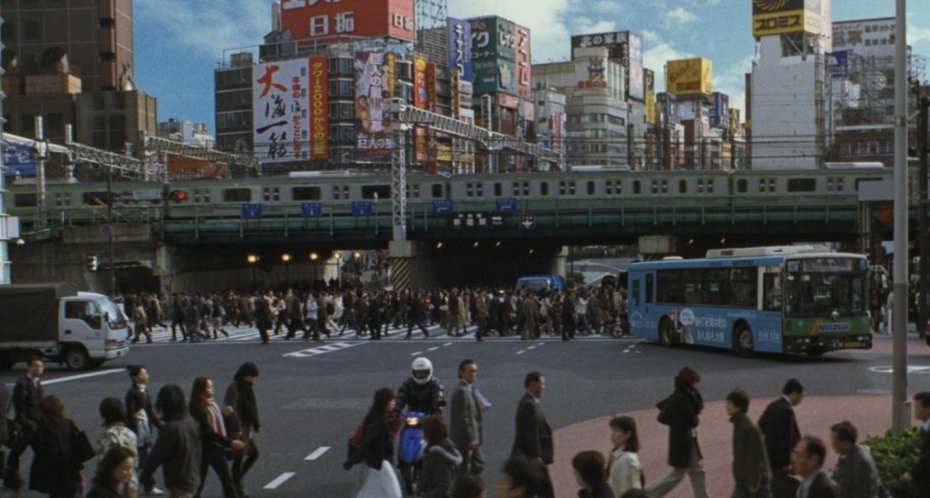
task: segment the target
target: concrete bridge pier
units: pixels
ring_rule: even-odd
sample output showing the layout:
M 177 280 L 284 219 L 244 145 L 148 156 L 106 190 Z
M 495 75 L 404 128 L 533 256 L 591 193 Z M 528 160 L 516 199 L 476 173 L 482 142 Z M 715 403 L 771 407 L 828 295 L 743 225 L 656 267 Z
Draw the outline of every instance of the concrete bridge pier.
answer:
M 396 290 L 428 288 L 435 287 L 438 282 L 437 275 L 438 261 L 433 258 L 427 243 L 418 241 L 403 240 L 401 241 L 390 241 L 389 246 L 389 255 L 391 259 L 391 270 L 390 279 L 392 287 Z

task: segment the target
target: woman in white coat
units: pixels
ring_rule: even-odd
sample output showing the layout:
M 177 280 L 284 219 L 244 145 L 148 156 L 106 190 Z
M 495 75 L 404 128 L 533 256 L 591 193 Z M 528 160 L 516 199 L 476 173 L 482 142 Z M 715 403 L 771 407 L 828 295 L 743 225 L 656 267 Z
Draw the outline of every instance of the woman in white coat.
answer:
M 643 478 L 640 463 L 638 458 L 639 444 L 636 422 L 632 417 L 622 415 L 613 417 L 609 422 L 611 432 L 610 439 L 614 446 L 607 464 L 608 476 L 608 482 L 615 496 L 620 497 L 627 491 L 631 489 L 642 489 Z

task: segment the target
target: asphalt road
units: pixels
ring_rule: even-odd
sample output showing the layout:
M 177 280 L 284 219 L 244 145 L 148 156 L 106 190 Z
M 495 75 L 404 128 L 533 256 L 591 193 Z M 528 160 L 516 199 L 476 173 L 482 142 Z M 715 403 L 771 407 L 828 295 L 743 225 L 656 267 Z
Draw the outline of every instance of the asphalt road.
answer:
M 429 339 L 402 340 L 396 333 L 381 342 L 355 339 L 354 335 L 326 340 L 323 344 L 277 338 L 269 345 L 261 345 L 248 329 L 237 329 L 231 339 L 192 344 L 169 342 L 163 333 L 156 334 L 156 344 L 135 346 L 127 358 L 106 364 L 102 369 L 79 375 L 49 363 L 44 380 L 46 393 L 60 396 L 68 414 L 95 439 L 102 432 L 96 406 L 106 396 L 122 398 L 130 383 L 124 367 L 131 363 L 143 363 L 150 372 L 152 393 L 168 382 L 180 385 L 187 393 L 195 376 L 205 375 L 214 380 L 221 394 L 242 362 L 253 361 L 262 370 L 255 386 L 263 425 L 260 435 L 261 458 L 245 481 L 252 496 L 349 498 L 354 474 L 342 470 L 348 436 L 364 416 L 375 390 L 384 386 L 396 389 L 409 374 L 409 365 L 416 356 L 426 355 L 433 361 L 437 376 L 450 392 L 456 380 L 455 371 L 461 358 L 474 358 L 479 365 L 478 386 L 494 406 L 486 413 L 484 451 L 488 464 L 484 477 L 490 486 L 511 448 L 515 405 L 523 392 L 523 376 L 532 369 L 542 372 L 548 384 L 541 404 L 554 430 L 618 412 L 648 409 L 672 390 L 672 377 L 684 365 L 692 366 L 703 375 L 699 387 L 707 401 L 720 400 L 734 387 L 743 387 L 751 396 L 768 397 L 777 395 L 786 377 L 796 377 L 804 381 L 810 395 L 888 394 L 892 377 L 882 369 L 891 365 L 890 341 L 878 339 L 873 351 L 833 353 L 817 359 L 765 357 L 744 359 L 719 351 L 667 349 L 630 339 L 583 337 L 569 344 L 551 337 L 533 341 L 492 337 L 480 344 L 470 337 L 452 338 L 433 332 Z M 912 344 L 911 366 L 930 368 L 930 349 Z M 930 377 L 917 371 L 911 374 L 910 391 L 930 389 Z M 222 496 L 217 479 L 209 475 L 204 497 Z M 24 371 L 20 364 L 15 370 L 1 373 L 0 380 L 11 384 Z M 28 476 L 29 451 L 22 467 Z M 599 449 L 610 447 L 606 438 Z M 91 467 L 84 474 L 93 477 Z M 653 476 L 662 469 L 650 469 Z

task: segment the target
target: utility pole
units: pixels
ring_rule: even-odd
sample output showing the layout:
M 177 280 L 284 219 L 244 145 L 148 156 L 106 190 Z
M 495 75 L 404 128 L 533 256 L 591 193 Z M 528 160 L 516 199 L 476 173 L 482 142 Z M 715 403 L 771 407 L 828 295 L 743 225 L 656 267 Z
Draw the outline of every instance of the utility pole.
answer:
M 893 337 L 892 404 L 892 429 L 894 434 L 899 435 L 908 427 L 910 419 L 907 402 L 907 356 L 908 248 L 908 233 L 907 158 L 908 146 L 907 100 L 908 90 L 906 36 L 906 0 L 896 0 L 895 41 L 895 101 L 894 124 L 895 128 L 894 153 L 894 247 L 892 333 Z
M 928 215 L 928 176 L 928 132 L 930 132 L 930 86 L 922 85 L 918 87 L 918 117 L 917 136 L 919 164 L 919 197 L 918 201 L 919 245 L 918 318 L 917 328 L 920 337 L 927 338 L 927 324 L 930 319 L 930 308 L 927 298 L 930 287 L 930 245 L 928 234 L 930 230 L 930 221 Z

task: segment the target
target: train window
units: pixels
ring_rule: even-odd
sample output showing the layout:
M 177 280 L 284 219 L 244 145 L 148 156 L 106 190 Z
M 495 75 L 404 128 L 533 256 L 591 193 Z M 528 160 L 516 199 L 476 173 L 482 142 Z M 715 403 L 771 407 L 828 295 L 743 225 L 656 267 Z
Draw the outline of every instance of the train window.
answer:
M 656 179 L 651 181 L 651 186 L 652 194 L 654 194 L 658 193 L 659 189 L 659 183 Z
M 623 182 L 619 180 L 615 182 L 615 194 L 620 196 L 623 192 Z
M 433 199 L 442 198 L 443 196 L 443 185 L 441 184 L 432 184 L 431 187 L 431 195 Z
M 766 191 L 767 187 L 767 183 L 765 179 L 759 179 L 759 191 L 760 193 L 764 193 Z
M 341 197 L 341 187 L 339 186 L 333 186 L 332 189 L 332 195 L 334 200 L 339 200 Z
M 679 180 L 679 194 L 687 194 L 688 189 L 687 184 L 687 180 Z
M 697 182 L 697 193 L 699 194 L 703 194 L 704 192 L 704 180 L 702 179 L 698 179 Z
M 844 178 L 840 177 L 837 177 L 835 183 L 836 190 L 841 192 L 844 191 Z
M 530 195 L 530 186 L 529 182 L 522 182 L 522 193 L 525 197 Z
M 420 198 L 420 184 L 414 184 L 412 187 L 412 194 L 414 198 Z
M 832 177 L 828 177 L 827 180 L 827 191 L 833 191 L 834 187 L 834 180 Z
M 741 179 L 737 180 L 737 192 L 740 193 L 747 193 L 748 189 L 748 181 L 745 179 Z
M 223 190 L 223 202 L 232 202 L 247 203 L 251 201 L 251 190 L 247 188 L 229 188 Z
M 540 183 L 540 195 L 543 196 L 548 196 L 549 194 L 549 186 L 548 182 L 545 182 L 545 181 Z
M 559 185 L 559 195 L 561 196 L 565 196 L 566 194 L 566 182 L 560 180 Z
M 769 181 L 769 191 L 771 192 L 775 192 L 775 180 L 774 178 L 770 178 Z
M 714 180 L 712 180 L 708 179 L 707 181 L 706 179 L 706 189 L 707 193 L 711 194 L 714 193 L 715 185 L 715 184 Z
M 471 183 L 466 183 L 466 197 L 473 197 L 473 184 Z
M 362 199 L 390 199 L 390 185 L 364 185 L 362 188 Z
M 569 181 L 567 185 L 568 187 L 568 193 L 570 196 L 574 196 L 576 192 L 575 188 L 577 184 L 573 181 Z
M 638 196 L 641 192 L 641 181 L 637 180 L 633 182 L 633 194 Z
M 816 178 L 792 178 L 788 179 L 787 186 L 788 192 L 816 192 Z
M 594 195 L 595 193 L 595 182 L 593 181 L 587 181 L 586 190 L 587 191 L 587 195 Z
M 301 187 L 293 187 L 291 196 L 293 201 L 316 201 L 321 200 L 321 188 L 316 186 L 305 186 Z
M 477 183 L 476 186 L 476 195 L 479 197 L 483 197 L 483 183 Z
M 55 193 L 55 206 L 61 208 L 59 207 L 64 207 L 63 202 L 63 200 L 64 194 L 60 193 Z
M 210 203 L 211 201 L 211 191 L 206 189 L 205 188 L 202 195 L 204 204 L 205 203 Z
M 497 197 L 501 197 L 502 195 L 502 187 L 501 183 L 497 182 L 495 183 L 494 184 L 494 196 Z
M 269 188 L 263 188 L 263 200 L 266 202 L 276 202 L 280 200 L 280 189 L 277 187 L 273 187 Z
M 13 197 L 15 207 L 37 207 L 37 195 L 34 193 L 16 193 Z
M 612 195 L 613 191 L 613 181 L 608 180 L 605 184 L 605 193 L 608 195 Z
M 669 189 L 668 188 L 668 181 L 666 180 L 662 180 L 661 183 L 661 190 L 663 194 L 667 194 Z

